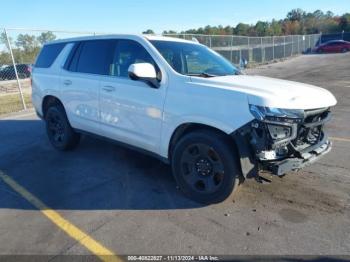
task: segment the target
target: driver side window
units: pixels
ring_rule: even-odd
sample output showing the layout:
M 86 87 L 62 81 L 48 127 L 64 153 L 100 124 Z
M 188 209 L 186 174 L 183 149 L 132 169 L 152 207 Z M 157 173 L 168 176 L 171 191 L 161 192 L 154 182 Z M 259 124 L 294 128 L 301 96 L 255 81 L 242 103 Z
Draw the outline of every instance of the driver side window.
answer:
M 188 74 L 196 74 L 204 72 L 208 72 L 211 71 L 217 67 L 218 66 L 210 61 L 198 51 L 193 51 L 189 52 L 185 52 L 186 63 L 187 71 Z
M 153 59 L 147 51 L 142 45 L 135 41 L 131 40 L 122 39 L 117 41 L 116 46 L 113 62 L 110 66 L 110 75 L 118 77 L 128 77 L 128 69 L 131 64 L 142 63 L 149 63 L 156 67 L 157 72 L 159 71 L 157 65 Z

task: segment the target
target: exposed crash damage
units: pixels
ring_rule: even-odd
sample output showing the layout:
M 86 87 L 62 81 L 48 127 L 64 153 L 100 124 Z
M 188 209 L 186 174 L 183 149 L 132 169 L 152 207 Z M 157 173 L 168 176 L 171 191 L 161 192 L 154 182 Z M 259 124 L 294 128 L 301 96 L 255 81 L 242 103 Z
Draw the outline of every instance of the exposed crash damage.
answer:
M 252 121 L 237 131 L 232 133 L 241 155 L 241 165 L 244 176 L 249 177 L 257 176 L 259 170 L 271 171 L 275 175 L 282 176 L 291 171 L 296 171 L 314 162 L 331 150 L 331 143 L 323 130 L 324 124 L 330 120 L 331 114 L 329 108 L 325 108 L 310 110 L 291 110 L 273 109 L 257 106 L 250 106 L 250 110 L 256 119 Z

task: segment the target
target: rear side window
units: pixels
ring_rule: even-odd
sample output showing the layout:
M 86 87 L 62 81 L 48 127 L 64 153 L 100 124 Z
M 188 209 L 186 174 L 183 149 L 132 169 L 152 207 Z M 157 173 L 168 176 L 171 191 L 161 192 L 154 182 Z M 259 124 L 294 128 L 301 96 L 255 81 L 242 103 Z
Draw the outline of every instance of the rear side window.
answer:
M 62 50 L 65 47 L 66 43 L 59 43 L 57 44 L 53 44 L 45 45 L 39 55 L 36 62 L 35 67 L 42 68 L 48 68 L 53 64 L 55 60 Z
M 113 58 L 114 46 L 112 40 L 94 40 L 90 41 L 81 42 L 77 48 L 73 50 L 74 54 L 71 59 L 68 69 L 70 71 L 83 73 L 87 73 L 105 75 L 109 75 L 109 68 Z

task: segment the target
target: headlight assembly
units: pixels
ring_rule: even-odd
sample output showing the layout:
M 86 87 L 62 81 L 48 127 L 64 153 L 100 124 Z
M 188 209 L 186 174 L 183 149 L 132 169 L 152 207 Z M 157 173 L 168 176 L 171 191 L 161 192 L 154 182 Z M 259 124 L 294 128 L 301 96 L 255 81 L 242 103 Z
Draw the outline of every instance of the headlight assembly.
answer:
M 255 118 L 263 123 L 268 131 L 272 140 L 279 144 L 293 139 L 297 136 L 297 124 L 302 122 L 304 118 L 304 110 L 296 110 L 286 109 L 274 108 L 252 105 L 250 105 L 250 111 Z
M 304 110 L 283 109 L 277 108 L 266 107 L 254 105 L 250 105 L 249 107 L 252 114 L 256 119 L 262 121 L 275 122 L 296 123 L 300 123 L 304 117 Z
M 288 138 L 292 136 L 292 127 L 288 126 L 277 125 L 273 124 L 267 124 L 268 129 L 272 139 L 275 140 L 282 140 Z

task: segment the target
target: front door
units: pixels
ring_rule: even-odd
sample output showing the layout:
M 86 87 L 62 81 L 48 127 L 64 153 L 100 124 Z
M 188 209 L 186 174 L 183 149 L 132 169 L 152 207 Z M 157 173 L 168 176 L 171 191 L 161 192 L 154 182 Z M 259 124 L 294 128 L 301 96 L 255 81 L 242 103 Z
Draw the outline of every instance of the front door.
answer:
M 100 106 L 101 128 L 103 134 L 108 137 L 152 152 L 158 152 L 163 112 L 163 107 L 165 96 L 165 86 L 161 85 L 158 89 L 154 88 L 143 82 L 131 80 L 128 76 L 128 69 L 131 64 L 138 63 L 151 63 L 158 68 L 152 57 L 145 48 L 139 43 L 133 40 L 122 39 L 115 42 L 115 50 L 113 62 L 110 66 L 110 74 L 107 76 L 102 76 L 100 86 Z

